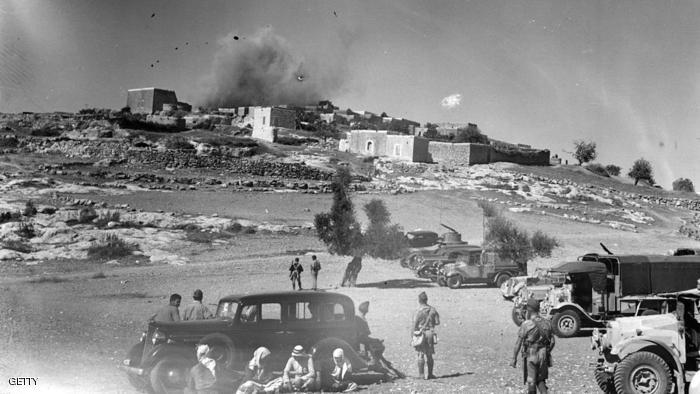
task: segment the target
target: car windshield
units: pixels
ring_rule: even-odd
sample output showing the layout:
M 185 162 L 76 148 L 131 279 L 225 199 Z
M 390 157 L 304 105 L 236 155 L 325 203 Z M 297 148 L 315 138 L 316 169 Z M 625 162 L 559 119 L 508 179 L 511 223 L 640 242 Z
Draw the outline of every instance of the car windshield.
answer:
M 216 317 L 227 319 L 231 319 L 235 318 L 238 307 L 238 302 L 234 301 L 221 301 L 218 306 L 216 313 Z

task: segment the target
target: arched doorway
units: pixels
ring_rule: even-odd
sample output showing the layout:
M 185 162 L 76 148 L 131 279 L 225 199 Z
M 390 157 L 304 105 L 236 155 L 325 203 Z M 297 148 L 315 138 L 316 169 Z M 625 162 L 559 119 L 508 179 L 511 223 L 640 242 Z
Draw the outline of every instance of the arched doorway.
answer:
M 370 140 L 371 141 L 367 141 L 366 146 L 366 152 L 372 154 L 374 154 L 375 147 L 374 146 L 374 142 Z

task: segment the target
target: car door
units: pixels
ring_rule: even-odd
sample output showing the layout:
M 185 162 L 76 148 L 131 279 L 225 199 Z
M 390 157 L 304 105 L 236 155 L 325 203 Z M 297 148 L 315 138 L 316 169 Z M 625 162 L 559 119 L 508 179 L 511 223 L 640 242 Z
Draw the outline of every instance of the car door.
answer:
M 285 303 L 286 328 L 288 335 L 290 344 L 294 345 L 303 345 L 307 352 L 319 340 L 320 328 L 320 315 L 318 314 L 319 306 L 307 300 L 296 300 Z
M 286 360 L 287 357 L 281 357 L 281 355 L 288 355 L 293 347 L 290 340 L 289 336 L 282 318 L 282 304 L 279 302 L 261 302 L 242 306 L 239 323 L 242 329 L 243 333 L 242 337 L 247 338 L 247 343 L 238 345 L 251 355 L 253 350 L 262 346 L 268 348 L 274 356 Z

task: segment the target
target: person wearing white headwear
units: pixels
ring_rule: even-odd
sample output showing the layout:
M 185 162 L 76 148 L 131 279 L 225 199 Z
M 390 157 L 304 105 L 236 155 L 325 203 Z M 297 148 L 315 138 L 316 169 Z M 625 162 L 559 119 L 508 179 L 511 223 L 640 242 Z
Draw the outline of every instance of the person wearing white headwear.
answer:
M 205 344 L 199 344 L 196 348 L 196 354 L 198 362 L 195 366 L 191 368 L 187 386 L 190 392 L 200 394 L 217 394 L 219 391 L 219 386 L 217 377 L 218 371 L 216 367 L 216 361 L 211 356 L 211 349 L 209 345 Z
M 341 392 L 349 392 L 357 390 L 358 387 L 356 383 L 351 380 L 352 374 L 352 366 L 344 356 L 344 352 L 342 348 L 338 348 L 333 351 L 333 368 L 330 372 L 330 387 L 328 387 L 328 391 Z
M 317 385 L 316 373 L 314 365 L 313 359 L 309 354 L 305 353 L 303 346 L 296 345 L 283 371 L 283 389 L 287 391 L 314 391 Z
M 274 380 L 269 370 L 270 350 L 264 347 L 259 347 L 254 352 L 253 357 L 249 362 L 243 379 L 244 383 L 237 390 L 236 394 L 252 394 L 273 392 L 281 386 L 281 379 Z

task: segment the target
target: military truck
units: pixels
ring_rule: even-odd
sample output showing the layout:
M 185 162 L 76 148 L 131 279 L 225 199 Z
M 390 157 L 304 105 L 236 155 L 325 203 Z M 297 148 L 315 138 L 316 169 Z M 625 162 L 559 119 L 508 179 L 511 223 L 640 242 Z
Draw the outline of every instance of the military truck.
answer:
M 601 255 L 587 254 L 584 260 L 564 263 L 549 271 L 566 274 L 566 280 L 563 285 L 554 287 L 549 291 L 541 304 L 541 312 L 552 319 L 554 333 L 560 337 L 570 337 L 576 335 L 582 328 L 604 327 L 607 321 L 616 317 L 623 316 L 623 299 L 628 296 L 645 295 L 673 292 L 693 287 L 700 276 L 700 255 L 669 256 L 657 255 Z
M 700 360 L 698 349 L 700 334 L 700 324 L 697 319 L 698 303 L 700 299 L 700 292 L 697 288 L 692 290 L 663 294 L 656 297 L 662 300 L 660 314 L 652 315 L 639 315 L 632 317 L 621 317 L 607 323 L 605 335 L 595 328 L 592 337 L 592 348 L 599 353 L 594 373 L 596 382 L 604 393 L 628 394 L 657 393 L 685 393 L 689 383 L 697 373 Z

